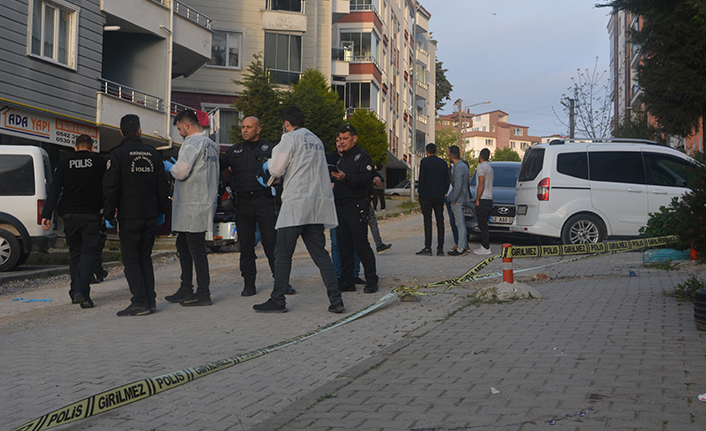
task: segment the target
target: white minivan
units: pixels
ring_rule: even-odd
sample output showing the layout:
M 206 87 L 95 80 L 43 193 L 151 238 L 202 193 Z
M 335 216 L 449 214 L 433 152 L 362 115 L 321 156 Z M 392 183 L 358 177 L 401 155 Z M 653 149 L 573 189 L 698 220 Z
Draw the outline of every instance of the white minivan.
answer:
M 518 178 L 516 196 L 517 215 L 511 231 L 562 239 L 563 244 L 596 243 L 611 237 L 638 237 L 640 227 L 646 226 L 650 212 L 659 212 L 660 206 L 669 206 L 673 197 L 680 196 L 689 190 L 687 184 L 692 168 L 697 167 L 695 160 L 672 148 L 650 141 L 615 139 L 608 141 L 589 141 L 555 140 L 547 144 L 534 145 L 525 152 Z
M 28 145 L 13 146 L 9 145 L 0 145 L 0 271 L 5 271 L 23 263 L 32 251 L 45 251 L 55 244 L 57 236 L 53 231 L 45 231 L 41 225 L 41 214 L 46 200 L 52 172 L 48 155 L 44 149 Z

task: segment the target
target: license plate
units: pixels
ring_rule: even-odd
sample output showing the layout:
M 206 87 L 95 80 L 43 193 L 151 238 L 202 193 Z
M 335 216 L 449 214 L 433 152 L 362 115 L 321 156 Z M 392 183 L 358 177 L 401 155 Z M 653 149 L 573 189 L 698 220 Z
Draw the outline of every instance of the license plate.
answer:
M 512 224 L 514 220 L 514 217 L 502 216 L 490 216 L 489 218 L 489 222 L 491 223 L 506 224 Z
M 517 214 L 520 215 L 526 215 L 527 213 L 527 205 L 521 205 L 517 207 Z

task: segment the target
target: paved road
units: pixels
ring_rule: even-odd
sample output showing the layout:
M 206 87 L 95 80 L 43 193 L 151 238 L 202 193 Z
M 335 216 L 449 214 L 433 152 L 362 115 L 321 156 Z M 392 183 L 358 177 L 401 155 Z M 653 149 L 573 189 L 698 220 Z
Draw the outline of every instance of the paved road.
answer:
M 61 428 L 69 430 L 277 430 L 422 430 L 487 429 L 510 430 L 576 429 L 703 430 L 705 404 L 695 398 L 706 391 L 706 337 L 693 326 L 693 310 L 661 294 L 689 275 L 686 271 L 668 272 L 642 268 L 638 252 L 542 268 L 554 280 L 533 285 L 547 297 L 542 300 L 468 306 L 472 291 L 495 280 L 466 286 L 413 303 L 395 301 L 369 316 L 309 340 L 130 405 Z M 288 299 L 289 314 L 263 315 L 252 312 L 251 305 L 264 301 L 272 283 L 264 259 L 259 259 L 258 295 L 248 298 L 238 296 L 243 286 L 237 273 L 237 254 L 210 254 L 214 306 L 194 309 L 167 303 L 161 298 L 177 289 L 179 273 L 174 261 L 163 259 L 157 271 L 158 313 L 145 317 L 119 318 L 114 313 L 126 306 L 129 297 L 122 274 L 114 273 L 94 291 L 95 309 L 81 310 L 66 302 L 66 275 L 51 279 L 21 296 L 53 299 L 51 303 L 11 302 L 15 295 L 0 295 L 0 378 L 0 414 L 7 429 L 98 392 L 130 382 L 240 354 L 308 332 L 340 318 L 328 313 L 324 287 L 302 246 L 294 258 L 293 283 L 300 293 Z M 377 259 L 382 288 L 378 294 L 346 293 L 344 299 L 348 312 L 361 309 L 400 284 L 411 285 L 459 275 L 482 259 L 475 257 L 414 257 L 422 242 L 420 214 L 381 222 L 383 237 L 395 246 Z M 516 267 L 535 267 L 556 259 L 516 260 Z M 494 261 L 484 272 L 500 271 L 500 262 Z M 627 277 L 632 269 L 639 277 Z

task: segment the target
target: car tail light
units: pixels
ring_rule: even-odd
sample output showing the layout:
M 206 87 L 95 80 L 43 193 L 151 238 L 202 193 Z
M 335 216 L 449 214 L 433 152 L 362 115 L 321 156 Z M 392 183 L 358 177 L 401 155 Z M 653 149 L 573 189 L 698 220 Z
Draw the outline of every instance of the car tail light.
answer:
M 550 182 L 549 178 L 543 178 L 539 183 L 537 187 L 537 196 L 538 200 L 543 201 L 548 201 L 549 197 L 549 190 Z
M 45 201 L 44 199 L 40 199 L 38 200 L 37 201 L 37 224 L 40 225 L 42 224 L 42 213 L 45 205 Z

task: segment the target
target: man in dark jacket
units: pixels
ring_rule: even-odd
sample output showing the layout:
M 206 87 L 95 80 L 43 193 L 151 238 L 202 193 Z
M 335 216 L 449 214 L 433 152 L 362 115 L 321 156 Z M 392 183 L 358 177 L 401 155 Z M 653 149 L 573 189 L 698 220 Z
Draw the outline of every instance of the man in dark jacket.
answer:
M 368 240 L 368 222 L 370 202 L 368 198 L 368 189 L 371 184 L 374 173 L 372 166 L 372 160 L 368 153 L 357 145 L 357 130 L 351 125 L 345 125 L 339 131 L 338 135 L 341 154 L 337 161 L 335 156 L 329 158 L 329 163 L 335 162 L 335 170 L 331 172 L 336 210 L 339 224 L 336 230 L 341 260 L 341 276 L 339 284 L 342 291 L 355 291 L 354 272 L 354 250 L 359 256 L 365 271 L 365 293 L 375 293 L 378 289 L 378 279 L 374 254 Z
M 432 239 L 432 211 L 434 212 L 437 226 L 438 243 L 437 250 L 437 255 L 442 256 L 444 255 L 443 247 L 444 243 L 444 229 L 443 210 L 445 202 L 445 197 L 449 187 L 450 182 L 448 165 L 445 161 L 436 156 L 436 145 L 432 143 L 428 143 L 425 148 L 427 157 L 421 160 L 419 172 L 419 184 L 418 191 L 419 201 L 424 221 L 425 245 L 423 249 L 415 254 L 419 255 L 432 256 L 433 254 L 431 249 Z
M 79 304 L 83 308 L 92 308 L 94 304 L 90 297 L 90 283 L 94 269 L 98 265 L 103 244 L 102 237 L 100 211 L 103 205 L 102 180 L 106 170 L 106 158 L 93 153 L 93 138 L 84 134 L 77 138 L 74 147 L 75 151 L 71 156 L 61 159 L 55 171 L 54 176 L 42 214 L 42 225 L 45 230 L 49 231 L 53 211 L 58 205 L 58 215 L 63 218 L 65 238 L 69 249 L 69 262 L 71 281 L 69 293 L 73 304 Z
M 169 188 L 160 154 L 155 149 L 141 142 L 141 131 L 139 118 L 135 115 L 126 115 L 121 120 L 121 133 L 124 137 L 121 143 L 111 151 L 109 165 L 103 180 L 105 226 L 112 229 L 119 221 L 120 225 L 119 234 L 122 260 L 126 279 L 132 294 L 131 305 L 117 313 L 118 316 L 129 316 L 144 315 L 156 311 L 155 281 L 151 255 L 156 235 L 156 227 L 163 224 L 167 208 Z

